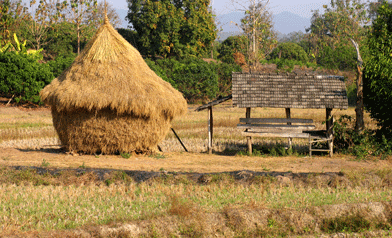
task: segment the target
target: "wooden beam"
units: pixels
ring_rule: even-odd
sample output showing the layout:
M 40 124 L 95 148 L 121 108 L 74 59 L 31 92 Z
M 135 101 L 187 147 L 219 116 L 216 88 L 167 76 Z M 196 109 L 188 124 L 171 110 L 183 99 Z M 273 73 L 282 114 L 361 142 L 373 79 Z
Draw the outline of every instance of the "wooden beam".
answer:
M 333 116 L 331 115 L 332 109 L 333 108 L 327 108 L 326 111 L 326 131 L 327 137 L 331 138 L 332 139 L 328 141 L 328 144 L 330 156 L 331 158 L 333 155 Z
M 326 126 L 327 136 L 328 136 L 332 134 L 332 125 L 333 127 L 331 115 L 332 110 L 331 108 L 327 108 L 326 111 Z
M 213 119 L 212 106 L 209 106 L 208 109 L 208 153 L 211 154 L 212 154 L 212 146 L 213 130 Z
M 252 138 L 251 136 L 247 136 L 247 138 L 248 152 L 251 156 L 252 154 Z M 246 109 L 246 118 L 249 119 L 251 115 L 251 108 L 249 107 L 247 108 Z
M 286 114 L 286 118 L 289 119 L 291 118 L 291 113 L 290 108 L 285 108 Z M 293 148 L 292 147 L 292 138 L 288 138 L 289 149 Z M 287 122 L 287 125 L 291 125 L 292 124 L 291 122 Z
M 176 137 L 179 141 L 182 146 L 187 153 L 188 151 L 187 149 L 177 134 L 173 128 L 171 128 L 172 131 Z
M 245 123 L 289 123 L 289 122 L 293 124 L 313 124 L 313 120 L 311 119 L 290 118 L 240 118 L 240 122 Z
M 259 132 L 247 131 L 249 132 L 244 131 L 243 133 L 242 131 L 242 135 L 247 136 L 261 137 L 280 138 L 309 138 L 309 134 L 307 133 L 289 133 L 291 132 L 283 133 L 278 133 L 268 132 L 262 133 L 264 132 Z
M 240 128 L 250 128 L 257 129 L 276 130 L 310 130 L 315 128 L 315 125 L 294 125 L 276 124 L 237 124 L 237 127 Z

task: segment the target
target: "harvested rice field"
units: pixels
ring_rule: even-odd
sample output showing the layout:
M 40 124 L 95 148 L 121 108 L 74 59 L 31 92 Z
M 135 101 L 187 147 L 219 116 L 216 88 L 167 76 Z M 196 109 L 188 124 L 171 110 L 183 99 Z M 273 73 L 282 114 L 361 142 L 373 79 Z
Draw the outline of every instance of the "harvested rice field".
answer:
M 0 237 L 392 237 L 392 157 L 358 160 L 350 155 L 336 152 L 331 159 L 326 153 L 308 157 L 307 140 L 298 139 L 293 142 L 295 152 L 284 156 L 278 156 L 260 149 L 256 156 L 246 156 L 246 140 L 236 126 L 240 118 L 245 116 L 245 109 L 234 108 L 228 103 L 214 108 L 214 153 L 207 154 L 207 111 L 195 112 L 197 105 L 191 105 L 186 115 L 174 121 L 172 125 L 189 152 L 185 152 L 173 133 L 169 133 L 160 146 L 162 150 L 149 154 L 88 155 L 64 152 L 55 133 L 49 108 L 29 108 L 0 105 Z M 318 130 L 324 128 L 325 110 L 291 110 L 292 117 L 313 119 Z M 254 138 L 254 148 L 281 149 L 288 145 L 286 139 Z M 285 109 L 259 108 L 252 111 L 252 117 L 285 117 Z M 355 117 L 354 107 L 347 110 L 335 110 L 331 113 L 337 118 L 345 114 Z M 367 114 L 365 121 L 367 127 L 376 127 Z

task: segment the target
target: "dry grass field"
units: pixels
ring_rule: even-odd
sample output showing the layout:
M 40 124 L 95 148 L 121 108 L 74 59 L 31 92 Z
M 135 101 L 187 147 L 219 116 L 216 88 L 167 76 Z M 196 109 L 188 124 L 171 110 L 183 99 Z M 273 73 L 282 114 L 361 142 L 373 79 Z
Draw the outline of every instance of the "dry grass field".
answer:
M 0 237 L 391 237 L 392 213 L 392 158 L 369 158 L 365 160 L 356 160 L 354 156 L 338 153 L 332 158 L 323 153 L 309 158 L 307 150 L 307 140 L 294 140 L 294 154 L 287 156 L 273 156 L 269 153 L 256 156 L 245 156 L 246 140 L 235 126 L 245 114 L 245 109 L 233 108 L 229 103 L 214 108 L 214 151 L 212 155 L 207 154 L 207 111 L 195 112 L 196 106 L 191 106 L 186 116 L 175 120 L 172 125 L 190 152 L 186 153 L 171 132 L 160 145 L 163 151 L 150 154 L 93 155 L 71 154 L 62 151 L 52 125 L 50 110 L 46 108 L 35 109 L 0 106 Z M 325 110 L 292 110 L 292 117 L 313 119 L 318 129 L 324 128 Z M 284 109 L 259 108 L 252 111 L 252 117 L 285 117 Z M 255 147 L 280 148 L 288 142 L 284 139 L 258 139 L 254 141 Z M 342 111 L 334 110 L 335 119 L 344 114 L 355 116 L 354 108 Z M 365 124 L 371 128 L 376 127 L 367 114 Z

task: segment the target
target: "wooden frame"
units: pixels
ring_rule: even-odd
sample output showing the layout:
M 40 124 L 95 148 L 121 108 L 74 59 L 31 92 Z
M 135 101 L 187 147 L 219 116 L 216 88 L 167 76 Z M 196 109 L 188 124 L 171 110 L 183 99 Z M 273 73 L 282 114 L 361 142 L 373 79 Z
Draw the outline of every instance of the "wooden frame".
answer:
M 309 153 L 311 157 L 313 151 L 323 151 L 328 152 L 332 158 L 333 152 L 333 117 L 331 116 L 332 108 L 326 108 L 326 131 L 316 131 L 312 119 L 291 118 L 290 108 L 286 108 L 286 118 L 250 118 L 251 108 L 246 108 L 246 118 L 240 118 L 240 122 L 245 124 L 238 124 L 236 128 L 242 128 L 246 130 L 241 133 L 247 138 L 248 152 L 252 155 L 252 137 L 276 137 L 289 138 L 288 145 L 289 143 L 289 148 L 292 148 L 292 138 L 309 138 Z M 320 142 L 327 142 L 328 146 L 328 149 L 324 149 L 314 148 L 313 145 Z

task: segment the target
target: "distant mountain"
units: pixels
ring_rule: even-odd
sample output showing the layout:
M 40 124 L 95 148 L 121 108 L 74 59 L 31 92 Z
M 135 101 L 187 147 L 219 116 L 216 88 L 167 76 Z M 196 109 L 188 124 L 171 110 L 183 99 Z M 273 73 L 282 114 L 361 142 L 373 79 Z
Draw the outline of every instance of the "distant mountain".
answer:
M 310 26 L 311 22 L 311 18 L 305 18 L 290 12 L 285 11 L 280 13 L 273 16 L 274 18 L 274 26 L 275 30 L 279 31 L 280 33 L 287 34 L 294 31 L 296 32 L 299 31 L 305 32 L 305 28 L 311 27 Z

